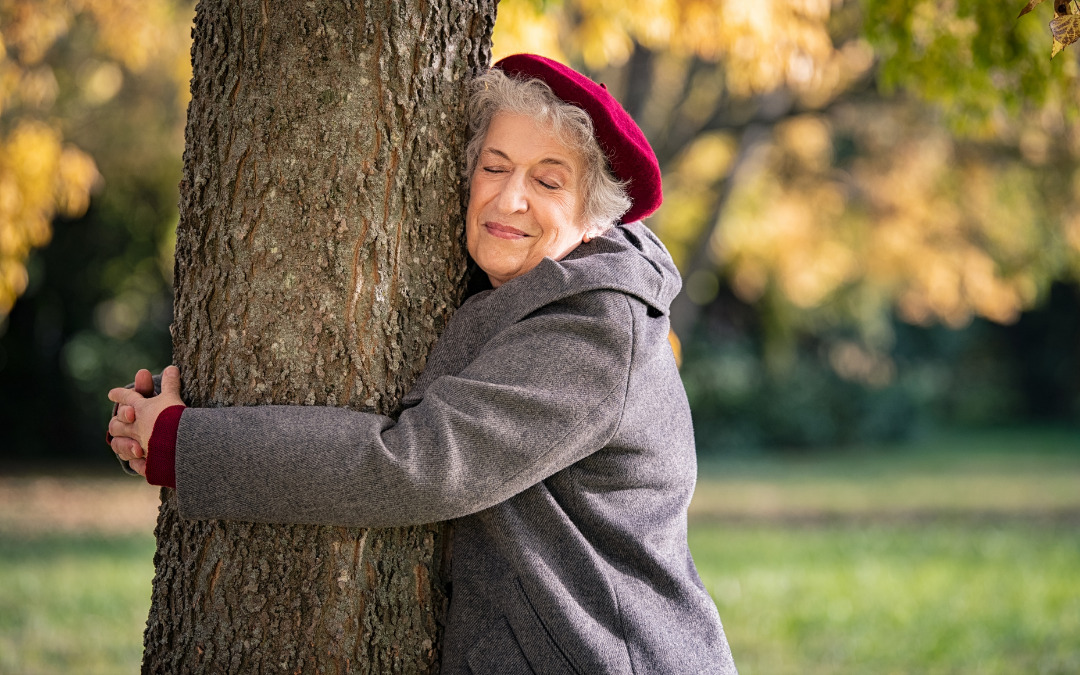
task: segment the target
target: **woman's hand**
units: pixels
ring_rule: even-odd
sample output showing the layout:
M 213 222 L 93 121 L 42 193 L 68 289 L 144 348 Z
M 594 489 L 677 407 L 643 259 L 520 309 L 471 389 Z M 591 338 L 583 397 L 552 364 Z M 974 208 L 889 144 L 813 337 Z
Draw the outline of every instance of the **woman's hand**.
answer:
M 119 459 L 127 461 L 132 469 L 145 477 L 146 463 L 146 452 L 158 415 L 165 409 L 174 405 L 184 405 L 180 397 L 180 371 L 174 366 L 169 366 L 162 373 L 160 395 L 148 397 L 139 392 L 147 391 L 146 382 L 150 382 L 149 392 L 153 391 L 152 379 L 148 370 L 141 370 L 136 374 L 136 389 L 116 388 L 109 391 L 108 399 L 118 404 L 117 414 L 109 422 L 109 433 L 113 436 L 111 447 Z
M 144 466 L 145 451 L 135 440 L 128 438 L 114 438 L 110 432 L 107 437 L 114 452 L 118 457 L 129 457 L 136 458 L 128 462 L 130 467 L 133 462 L 140 466 Z M 155 396 L 155 385 L 150 371 L 144 369 L 137 372 L 134 381 L 133 387 L 136 392 L 147 398 Z M 114 417 L 118 417 L 125 422 L 134 422 L 134 408 L 117 404 L 114 409 Z

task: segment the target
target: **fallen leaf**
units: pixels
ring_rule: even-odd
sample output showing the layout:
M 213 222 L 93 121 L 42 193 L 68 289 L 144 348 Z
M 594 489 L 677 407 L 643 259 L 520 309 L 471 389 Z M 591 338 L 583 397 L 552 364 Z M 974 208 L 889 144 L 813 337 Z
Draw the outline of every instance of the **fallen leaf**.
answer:
M 1021 17 L 1033 10 L 1036 6 L 1040 4 L 1044 0 L 1030 0 L 1028 3 L 1020 13 L 1017 18 Z
M 1080 15 L 1076 14 L 1057 15 L 1050 22 L 1050 28 L 1054 38 L 1051 59 L 1055 56 L 1067 46 L 1077 41 L 1080 37 Z

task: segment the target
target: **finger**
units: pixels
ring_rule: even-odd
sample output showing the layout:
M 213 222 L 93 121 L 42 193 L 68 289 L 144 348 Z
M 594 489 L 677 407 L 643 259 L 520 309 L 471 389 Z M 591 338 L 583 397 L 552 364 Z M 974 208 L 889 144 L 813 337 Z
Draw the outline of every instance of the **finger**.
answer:
M 181 382 L 179 369 L 175 366 L 170 365 L 162 372 L 161 385 L 162 394 L 172 394 L 179 398 Z
M 129 461 L 129 467 L 137 473 L 145 478 L 146 474 L 146 459 L 134 459 Z
M 141 369 L 136 373 L 134 390 L 145 397 L 149 397 L 154 395 L 154 384 L 152 375 L 150 371 L 145 369 Z
M 129 405 L 119 405 L 115 416 L 125 423 L 130 424 L 135 422 L 135 410 L 133 406 Z
M 132 459 L 145 458 L 145 452 L 136 440 L 124 437 L 114 438 L 110 445 L 118 458 L 127 461 L 131 461 Z
M 142 395 L 132 389 L 122 388 L 113 388 L 108 393 L 108 399 L 113 402 L 122 404 L 133 405 L 146 399 Z
M 123 437 L 132 439 L 136 439 L 135 428 L 135 424 L 126 423 L 117 417 L 113 417 L 110 421 L 108 427 L 108 431 L 114 438 Z
M 133 439 L 125 437 L 114 437 L 110 445 L 113 451 L 119 459 L 130 462 L 135 459 L 144 458 L 145 453 L 139 443 Z

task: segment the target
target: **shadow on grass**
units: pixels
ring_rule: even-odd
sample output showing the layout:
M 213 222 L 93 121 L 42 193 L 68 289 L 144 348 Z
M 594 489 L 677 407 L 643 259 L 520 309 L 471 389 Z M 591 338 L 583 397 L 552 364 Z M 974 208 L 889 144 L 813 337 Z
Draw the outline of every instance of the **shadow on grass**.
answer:
M 110 535 L 94 533 L 83 534 L 75 533 L 17 533 L 0 531 L 0 565 L 48 562 L 70 557 L 83 559 L 99 557 L 122 563 L 142 564 L 146 562 L 148 552 L 152 560 L 154 541 L 152 534 Z

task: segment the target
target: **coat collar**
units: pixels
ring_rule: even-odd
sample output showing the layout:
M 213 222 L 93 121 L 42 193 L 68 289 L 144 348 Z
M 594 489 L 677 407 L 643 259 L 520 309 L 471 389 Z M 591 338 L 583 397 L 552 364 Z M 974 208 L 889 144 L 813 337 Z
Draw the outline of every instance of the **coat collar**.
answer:
M 681 278 L 667 250 L 656 236 L 641 221 L 614 227 L 605 235 L 581 245 L 560 261 L 544 258 L 533 270 L 503 284 L 499 288 L 479 293 L 469 300 L 488 305 L 484 314 L 501 323 L 512 323 L 540 308 L 566 297 L 593 290 L 614 290 L 636 297 L 661 314 L 668 314 L 671 303 L 681 287 Z

